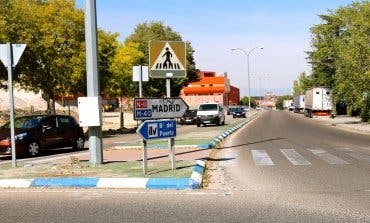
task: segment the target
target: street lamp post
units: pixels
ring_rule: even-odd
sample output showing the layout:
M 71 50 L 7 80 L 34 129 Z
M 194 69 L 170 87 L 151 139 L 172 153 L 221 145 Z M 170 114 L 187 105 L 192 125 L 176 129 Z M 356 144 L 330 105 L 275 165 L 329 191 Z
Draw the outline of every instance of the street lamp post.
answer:
M 250 73 L 249 58 L 251 53 L 256 49 L 261 49 L 262 51 L 263 47 L 260 46 L 252 48 L 249 52 L 248 50 L 248 52 L 241 48 L 233 48 L 231 49 L 232 51 L 239 50 L 243 52 L 247 57 L 247 67 L 248 83 L 248 102 L 249 114 L 249 118 L 251 115 L 251 110 L 250 99 L 251 95 L 250 88 Z

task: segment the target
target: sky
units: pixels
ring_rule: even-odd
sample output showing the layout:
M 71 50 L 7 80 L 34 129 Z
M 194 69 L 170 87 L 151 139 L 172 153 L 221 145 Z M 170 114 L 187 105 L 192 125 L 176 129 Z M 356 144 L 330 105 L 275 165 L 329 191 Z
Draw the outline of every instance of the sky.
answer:
M 267 91 L 271 91 L 278 95 L 291 94 L 293 83 L 301 72 L 312 73 L 307 60 L 305 51 L 311 51 L 310 44 L 311 37 L 309 29 L 316 24 L 321 22 L 318 15 L 327 14 L 329 10 L 334 10 L 340 7 L 349 5 L 353 1 L 345 0 L 212 0 L 96 0 L 98 27 L 109 32 L 116 32 L 120 34 L 119 40 L 124 41 L 134 30 L 138 23 L 154 21 L 160 21 L 180 34 L 184 41 L 189 41 L 195 51 L 194 55 L 196 67 L 203 71 L 213 71 L 219 74 L 227 73 L 231 83 L 240 89 L 241 97 L 248 95 L 248 88 L 247 55 L 240 50 L 231 51 L 232 48 L 240 48 L 247 52 L 256 47 L 263 47 L 262 51 L 258 48 L 249 53 L 249 68 L 251 91 L 252 96 L 263 94 Z M 77 0 L 79 7 L 84 8 L 84 0 Z

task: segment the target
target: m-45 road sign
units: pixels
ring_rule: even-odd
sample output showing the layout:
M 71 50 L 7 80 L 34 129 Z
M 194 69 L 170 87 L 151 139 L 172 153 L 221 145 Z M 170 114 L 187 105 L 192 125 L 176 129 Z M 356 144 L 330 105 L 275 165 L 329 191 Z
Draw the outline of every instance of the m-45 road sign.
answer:
M 164 138 L 172 138 L 176 137 L 176 121 L 174 120 L 160 120 L 156 121 L 146 121 L 142 123 L 139 127 L 136 132 L 144 139 L 146 140 Z
M 177 118 L 182 117 L 186 111 L 190 107 L 180 98 L 134 98 L 134 120 L 143 120 L 158 119 Z

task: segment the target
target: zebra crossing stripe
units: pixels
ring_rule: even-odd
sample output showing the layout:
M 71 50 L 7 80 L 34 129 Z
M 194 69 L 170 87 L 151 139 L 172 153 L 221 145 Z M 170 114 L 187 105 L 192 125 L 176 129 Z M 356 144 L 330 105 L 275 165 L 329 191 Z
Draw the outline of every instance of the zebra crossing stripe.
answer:
M 282 149 L 280 150 L 289 161 L 294 165 L 311 165 L 311 163 L 305 159 L 303 159 L 305 158 L 293 149 Z
M 370 156 L 366 155 L 349 148 L 340 148 L 339 150 L 352 157 L 359 160 L 363 160 L 369 162 L 370 162 Z
M 310 149 L 310 150 L 313 154 L 317 156 L 329 164 L 349 164 L 348 162 L 338 157 L 333 155 L 322 149 Z
M 267 150 L 251 150 L 253 159 L 256 165 L 275 165 L 274 163 L 269 156 L 266 151 Z

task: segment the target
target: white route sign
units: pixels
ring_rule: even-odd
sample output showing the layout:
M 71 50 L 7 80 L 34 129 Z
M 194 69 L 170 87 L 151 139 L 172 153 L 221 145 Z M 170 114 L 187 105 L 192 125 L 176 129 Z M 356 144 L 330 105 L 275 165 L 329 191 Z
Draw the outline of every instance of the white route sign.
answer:
M 180 98 L 134 98 L 134 120 L 142 120 L 159 119 L 178 118 L 183 116 L 186 111 L 190 107 Z

